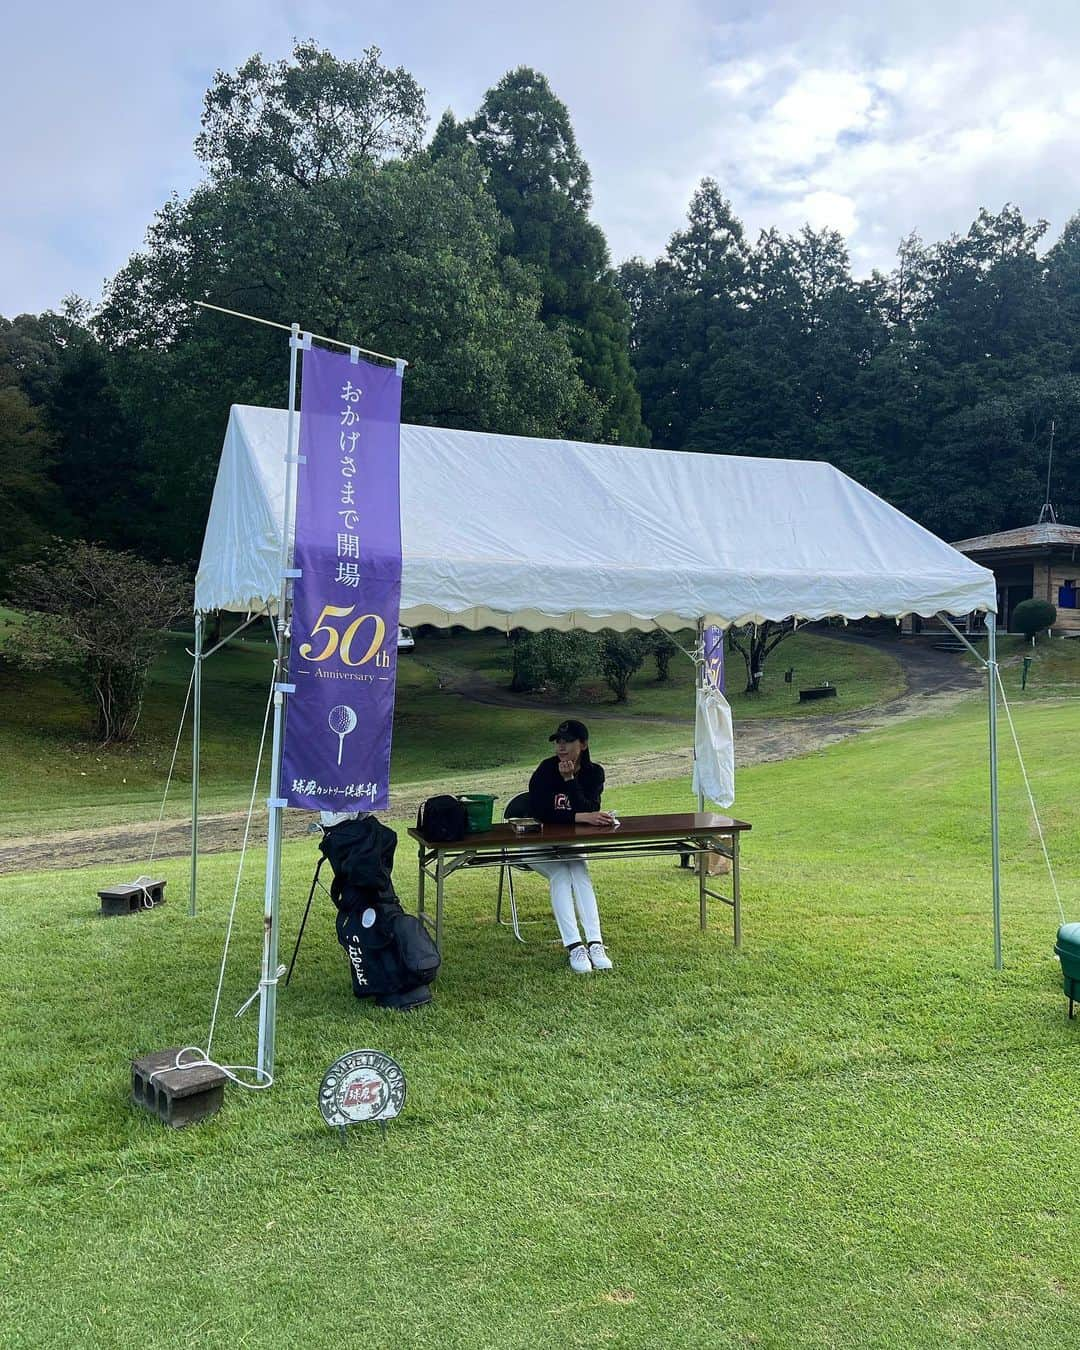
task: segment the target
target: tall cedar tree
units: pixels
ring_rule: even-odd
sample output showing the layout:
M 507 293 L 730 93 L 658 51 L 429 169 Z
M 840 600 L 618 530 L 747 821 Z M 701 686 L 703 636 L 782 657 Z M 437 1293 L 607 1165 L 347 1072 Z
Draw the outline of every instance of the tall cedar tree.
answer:
M 540 284 L 544 322 L 567 337 L 589 396 L 581 401 L 574 435 L 634 445 L 649 443 L 629 354 L 629 313 L 612 269 L 604 235 L 587 217 L 591 201 L 591 174 L 578 147 L 567 108 L 553 92 L 545 76 L 527 67 L 513 70 L 488 92 L 475 116 L 460 125 L 447 113 L 436 131 L 431 150 L 438 156 L 462 142 L 474 147 L 500 211 L 509 226 L 503 237 L 503 250 L 534 273 Z

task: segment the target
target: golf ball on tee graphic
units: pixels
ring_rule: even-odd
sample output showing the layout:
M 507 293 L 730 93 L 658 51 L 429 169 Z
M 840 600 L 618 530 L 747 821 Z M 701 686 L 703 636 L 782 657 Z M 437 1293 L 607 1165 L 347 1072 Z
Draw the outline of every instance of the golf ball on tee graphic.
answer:
M 346 705 L 338 705 L 331 709 L 328 718 L 329 729 L 338 736 L 339 746 L 337 764 L 341 766 L 344 740 L 345 736 L 354 731 L 357 725 L 357 715 L 354 709 Z

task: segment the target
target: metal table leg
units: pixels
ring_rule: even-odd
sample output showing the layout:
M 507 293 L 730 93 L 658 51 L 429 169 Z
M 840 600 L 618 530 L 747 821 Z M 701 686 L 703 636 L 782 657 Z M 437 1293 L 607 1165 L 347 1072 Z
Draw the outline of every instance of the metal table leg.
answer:
M 444 901 L 444 853 L 440 850 L 437 854 L 436 867 L 436 913 L 435 942 L 441 953 L 442 947 L 442 936 Z
M 740 860 L 740 844 L 739 835 L 736 831 L 732 836 L 732 873 L 734 924 L 734 945 L 736 949 L 741 948 L 742 937 L 741 924 Z
M 508 881 L 509 899 L 511 918 L 511 924 L 516 940 L 524 945 L 525 941 L 520 931 L 519 920 L 514 887 L 513 873 L 511 867 L 506 869 Z
M 702 849 L 699 842 L 697 857 L 699 888 L 699 921 L 701 930 L 705 931 L 707 924 L 707 897 L 706 893 L 707 865 L 708 853 Z

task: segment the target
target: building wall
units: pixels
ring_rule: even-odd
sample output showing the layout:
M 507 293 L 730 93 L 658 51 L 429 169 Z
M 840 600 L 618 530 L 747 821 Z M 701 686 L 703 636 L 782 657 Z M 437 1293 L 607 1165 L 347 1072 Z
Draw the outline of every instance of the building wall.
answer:
M 1056 606 L 1058 602 L 1059 589 L 1067 580 L 1080 581 L 1080 562 L 1071 560 L 1071 552 L 1063 558 L 1051 558 L 1049 565 L 1036 566 L 1034 595 L 1047 599 Z M 1065 609 L 1059 607 L 1056 622 L 1052 631 L 1056 633 L 1080 633 L 1080 609 Z
M 1059 589 L 1069 579 L 1080 583 L 1080 560 L 1071 548 L 1063 548 L 1048 557 L 1035 560 L 1019 561 L 1013 556 L 978 555 L 976 560 L 994 572 L 999 594 L 1014 587 L 1013 601 L 1030 585 L 1033 598 L 1044 599 L 1057 606 Z M 936 635 L 947 635 L 946 627 L 933 617 L 915 622 L 911 616 L 905 616 L 901 626 L 902 635 L 911 635 L 919 631 Z M 1057 619 L 1052 631 L 1057 634 L 1080 634 L 1080 609 L 1058 608 Z M 982 631 L 982 621 L 980 616 L 973 625 L 974 631 Z

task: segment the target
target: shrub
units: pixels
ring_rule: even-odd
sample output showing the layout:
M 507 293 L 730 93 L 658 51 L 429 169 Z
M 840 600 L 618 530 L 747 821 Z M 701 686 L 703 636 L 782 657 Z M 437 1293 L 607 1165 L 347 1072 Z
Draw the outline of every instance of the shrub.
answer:
M 658 631 L 648 635 L 647 642 L 655 661 L 656 675 L 657 682 L 666 682 L 669 678 L 669 667 L 671 658 L 679 649 L 666 632 Z
M 552 688 L 563 698 L 569 698 L 584 676 L 597 666 L 597 641 L 592 635 L 581 631 L 559 632 L 547 630 L 536 634 L 526 634 L 515 641 L 512 656 L 512 689 L 517 692 Z
M 538 690 L 543 686 L 545 677 L 542 647 L 538 640 L 542 635 L 519 631 L 513 637 L 511 656 L 511 691 L 520 693 Z
M 52 668 L 79 691 L 95 710 L 96 736 L 101 743 L 131 740 L 140 717 L 148 671 L 168 625 L 191 610 L 191 589 L 186 575 L 179 567 L 154 565 L 130 553 L 113 551 L 80 541 L 56 541 L 41 559 L 13 570 L 8 590 L 8 602 L 27 617 L 3 649 L 6 657 L 29 669 Z
M 628 683 L 630 679 L 643 663 L 647 650 L 645 636 L 639 633 L 617 633 L 607 630 L 602 634 L 600 645 L 600 666 L 604 679 L 615 695 L 616 702 L 627 702 Z
M 1012 625 L 1029 638 L 1034 638 L 1037 633 L 1052 626 L 1057 618 L 1056 606 L 1049 601 L 1038 599 L 1028 599 L 1017 605 L 1011 616 Z

